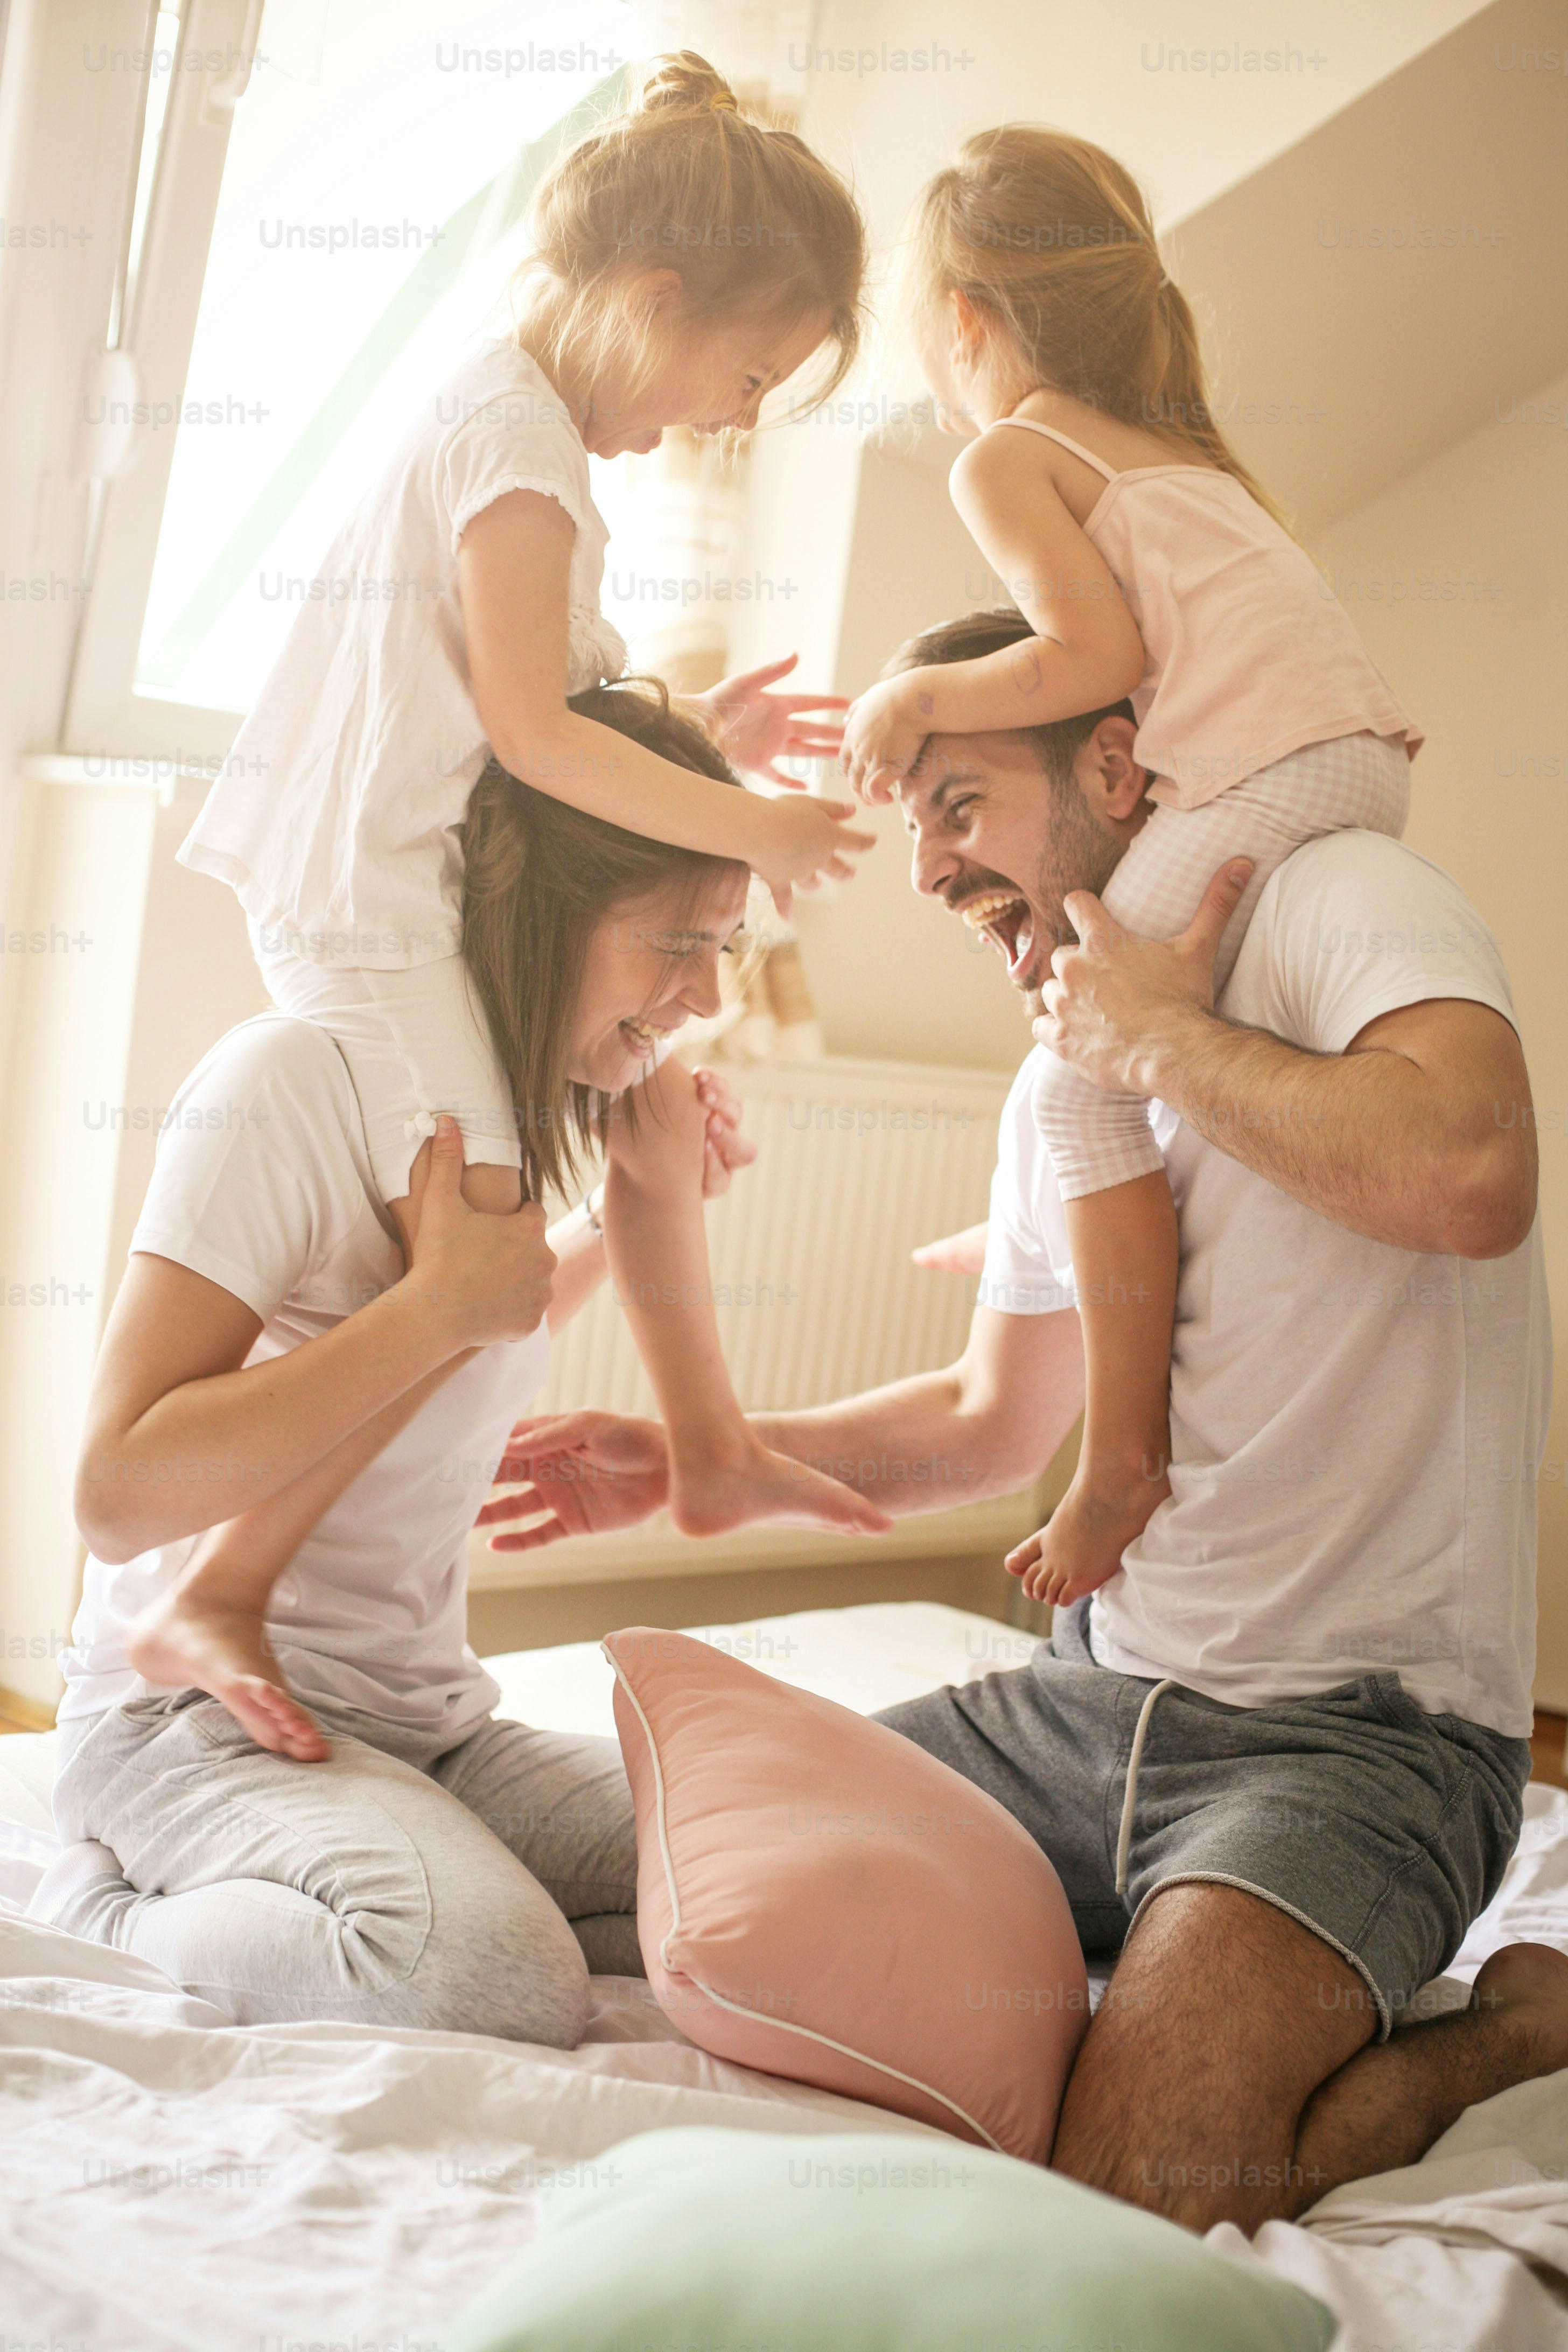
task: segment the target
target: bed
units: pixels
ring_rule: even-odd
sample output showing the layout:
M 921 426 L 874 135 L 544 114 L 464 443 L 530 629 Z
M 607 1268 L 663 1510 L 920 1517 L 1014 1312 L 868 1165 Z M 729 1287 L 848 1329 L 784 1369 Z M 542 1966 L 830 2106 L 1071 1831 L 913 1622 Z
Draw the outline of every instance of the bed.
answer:
M 771 2132 L 888 2130 L 940 2138 L 922 2126 L 707 2057 L 661 2016 L 639 1979 L 598 1978 L 588 2040 L 570 2054 L 468 2035 L 321 2025 L 235 2029 L 145 1964 L 28 1923 L 24 1906 L 54 1846 L 48 1803 L 52 1738 L 46 1734 L 0 1739 L 0 2339 L 135 2352 L 279 2352 L 294 2342 L 435 2349 L 462 2302 L 530 2236 L 538 2189 L 552 2178 L 587 2175 L 618 2140 L 671 2124 L 718 2124 Z M 1215 2243 L 1312 2289 L 1341 2316 L 1341 2352 L 1568 2352 L 1568 2071 L 1472 2108 L 1418 2166 L 1336 2190 L 1300 2225 L 1268 2224 L 1250 2245 L 1227 2227 Z M 949 1607 L 911 1602 L 817 1611 L 703 1632 L 765 1671 L 865 1711 L 1028 1657 L 1031 1638 Z M 1501 1891 L 1425 2005 L 1454 2005 L 1489 1951 L 1521 1936 L 1568 1948 L 1568 1793 L 1532 1786 L 1523 1839 Z M 595 1645 L 579 1644 L 490 1660 L 509 1715 L 560 1729 L 612 1731 L 610 1674 Z

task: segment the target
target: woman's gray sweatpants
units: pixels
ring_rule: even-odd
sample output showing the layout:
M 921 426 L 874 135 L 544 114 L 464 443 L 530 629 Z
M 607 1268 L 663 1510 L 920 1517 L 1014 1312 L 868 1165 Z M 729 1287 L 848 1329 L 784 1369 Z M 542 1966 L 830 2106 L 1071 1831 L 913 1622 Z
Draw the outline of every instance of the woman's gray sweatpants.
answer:
M 53 1806 L 66 1852 L 44 1876 L 30 1916 L 142 1958 L 240 2023 L 325 2020 L 460 2031 L 572 2048 L 585 2025 L 589 1971 L 642 1973 L 635 1927 L 637 1852 L 631 1797 L 616 1743 L 489 1719 L 455 1747 L 378 1720 L 314 1709 L 334 1747 L 325 1763 L 293 1763 L 258 1748 L 219 1703 L 191 1691 L 132 1702 L 63 1727 Z

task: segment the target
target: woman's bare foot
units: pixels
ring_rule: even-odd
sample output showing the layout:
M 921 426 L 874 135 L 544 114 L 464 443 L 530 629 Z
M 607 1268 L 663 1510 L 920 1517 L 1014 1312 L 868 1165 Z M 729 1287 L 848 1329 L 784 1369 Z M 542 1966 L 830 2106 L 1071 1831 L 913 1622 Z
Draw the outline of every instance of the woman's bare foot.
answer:
M 668 1507 L 671 1522 L 683 1535 L 710 1537 L 757 1522 L 804 1524 L 840 1533 L 876 1534 L 888 1531 L 894 1522 L 857 1489 L 763 1445 L 747 1432 L 721 1457 L 687 1464 L 671 1461 Z
M 1548 1946 L 1522 1941 L 1504 1948 L 1483 1963 L 1473 1986 L 1469 2011 L 1479 2018 L 1495 2019 L 1528 2032 L 1532 2044 L 1531 2071 L 1520 2080 L 1568 2068 L 1568 1956 Z
M 225 1706 L 258 1746 L 297 1761 L 323 1760 L 331 1750 L 317 1725 L 289 1692 L 266 1644 L 262 1621 L 256 1612 L 221 1604 L 190 1588 L 176 1589 L 153 1601 L 131 1626 L 125 1643 L 129 1662 L 147 1681 L 171 1689 L 200 1688 Z
M 1092 1475 L 1082 1461 L 1068 1489 L 1046 1526 L 1006 1556 L 1006 1570 L 1020 1578 L 1027 1599 L 1062 1607 L 1100 1588 L 1121 1570 L 1122 1551 L 1142 1531 L 1158 1503 L 1171 1493 L 1163 1456 L 1154 1456 L 1114 1475 L 1100 1465 Z
M 911 1253 L 912 1263 L 925 1269 L 944 1271 L 963 1275 L 979 1275 L 984 1269 L 988 1230 L 984 1222 L 964 1230 L 917 1247 Z

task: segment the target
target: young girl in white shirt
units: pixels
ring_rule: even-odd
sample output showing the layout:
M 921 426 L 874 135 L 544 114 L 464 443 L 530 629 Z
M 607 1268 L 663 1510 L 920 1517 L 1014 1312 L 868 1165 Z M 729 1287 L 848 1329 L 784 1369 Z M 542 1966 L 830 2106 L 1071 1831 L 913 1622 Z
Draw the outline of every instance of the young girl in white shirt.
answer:
M 516 1099 L 462 961 L 462 826 L 472 788 L 492 757 L 522 782 L 633 833 L 751 866 L 787 912 L 793 887 L 847 876 L 873 836 L 847 825 L 850 803 L 740 793 L 571 708 L 568 699 L 622 672 L 626 648 L 598 610 L 607 530 L 593 506 L 588 458 L 653 450 L 665 430 L 749 431 L 767 394 L 826 351 L 824 394 L 842 380 L 858 347 L 864 262 L 864 226 L 848 188 L 796 135 L 747 120 L 721 76 L 684 51 L 654 63 L 634 104 L 572 148 L 538 189 L 512 337 L 473 360 L 437 397 L 339 536 L 180 857 L 237 889 L 273 1002 L 325 1027 L 342 1049 L 363 1113 L 373 1174 L 408 1250 L 424 1156 L 441 1113 L 458 1122 L 470 1207 L 517 1213 L 530 1104 Z M 723 1526 L 729 1489 L 773 1475 L 779 1515 L 866 1525 L 848 1490 L 735 1455 L 740 1411 L 725 1380 L 707 1285 L 664 1263 L 624 1268 L 625 1279 L 686 1302 L 638 1337 L 675 1444 L 671 1514 L 694 1529 Z M 786 783 L 779 761 L 837 751 L 842 698 L 769 689 L 794 664 L 784 660 L 684 701 L 731 762 Z M 652 1072 L 664 1046 L 657 1024 L 630 1024 L 626 1042 Z M 165 1620 L 159 1635 L 165 1669 L 179 1665 L 179 1627 Z M 201 1682 L 211 1645 L 193 1643 L 192 1680 Z
M 857 348 L 863 263 L 862 223 L 847 189 L 795 136 L 748 121 L 713 69 L 685 52 L 652 68 L 637 103 L 572 148 L 537 192 L 512 339 L 482 352 L 441 392 L 331 547 L 276 666 L 179 856 L 185 864 L 230 882 L 241 898 L 274 1000 L 328 1026 L 346 1055 L 367 1121 L 375 1176 L 390 1203 L 407 1194 L 410 1162 L 443 1109 L 459 1119 L 475 1206 L 515 1207 L 521 1154 L 514 1107 L 460 979 L 461 824 L 472 788 L 491 753 L 521 781 L 627 830 L 750 865 L 779 896 L 824 875 L 842 876 L 867 836 L 847 831 L 841 808 L 806 795 L 743 795 L 679 767 L 569 709 L 567 698 L 623 670 L 626 648 L 598 610 L 606 529 L 594 508 L 587 458 L 652 450 L 668 428 L 741 432 L 755 425 L 763 395 L 827 346 L 837 383 Z M 772 772 L 780 756 L 837 748 L 838 726 L 802 717 L 837 698 L 764 692 L 757 672 L 688 702 L 732 762 Z

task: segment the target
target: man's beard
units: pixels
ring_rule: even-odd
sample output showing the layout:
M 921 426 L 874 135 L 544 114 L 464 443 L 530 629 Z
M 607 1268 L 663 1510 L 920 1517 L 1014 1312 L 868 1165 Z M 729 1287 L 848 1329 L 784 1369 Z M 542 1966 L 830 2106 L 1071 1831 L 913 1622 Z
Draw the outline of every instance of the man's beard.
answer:
M 1101 895 L 1124 854 L 1124 845 L 1094 820 L 1077 784 L 1070 778 L 1060 783 L 1050 780 L 1051 811 L 1046 846 L 1027 893 L 1036 916 L 1037 961 L 1042 950 L 1047 967 L 1055 947 L 1078 944 L 1079 935 L 1065 909 L 1064 898 L 1078 890 Z M 1041 986 L 1045 972 L 1024 994 L 1026 1015 L 1031 1022 L 1042 1013 Z

